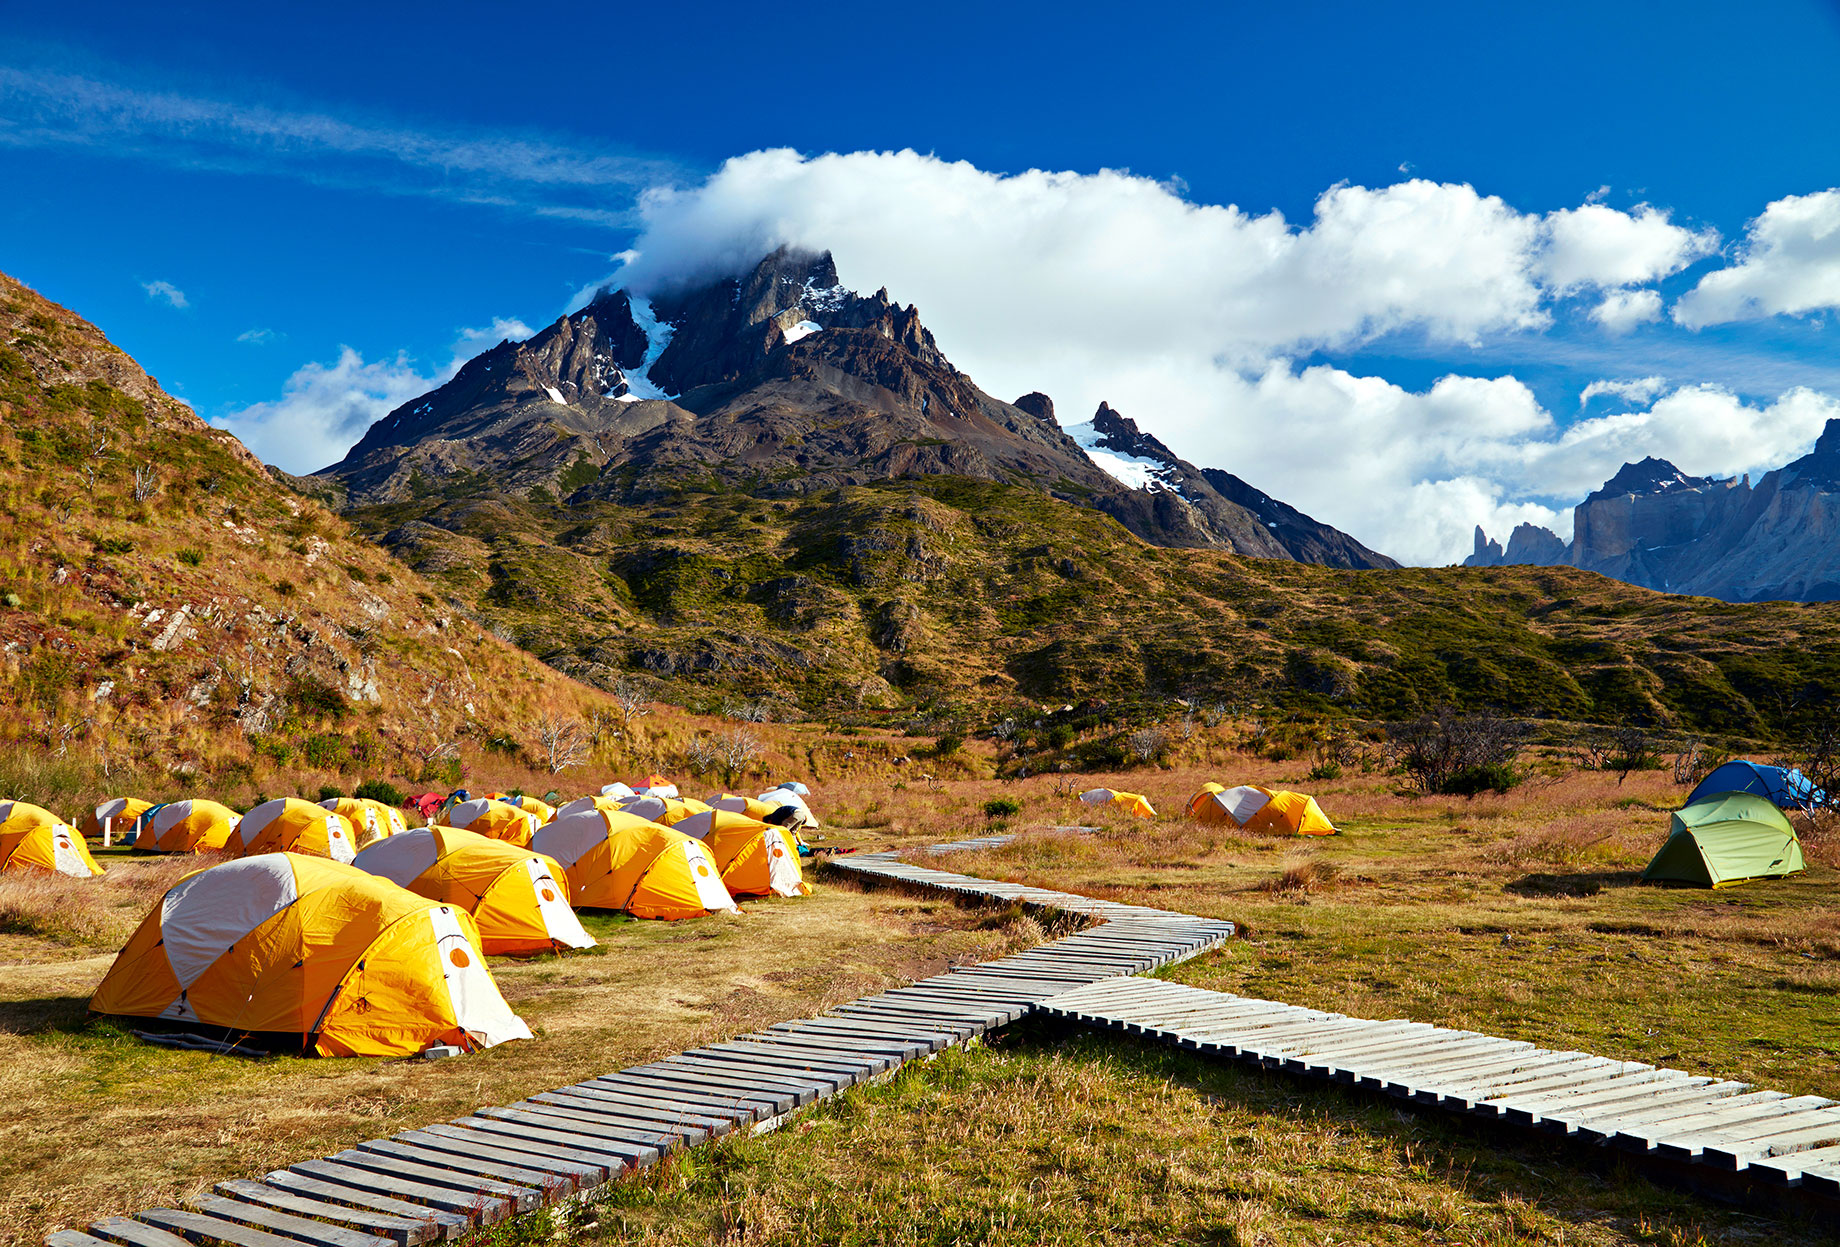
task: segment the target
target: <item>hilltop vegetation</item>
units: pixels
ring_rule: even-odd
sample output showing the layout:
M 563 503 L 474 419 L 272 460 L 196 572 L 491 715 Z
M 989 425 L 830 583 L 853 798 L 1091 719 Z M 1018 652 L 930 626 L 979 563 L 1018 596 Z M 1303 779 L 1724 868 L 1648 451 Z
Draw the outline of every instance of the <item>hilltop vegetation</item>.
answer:
M 988 721 L 1017 703 L 1180 698 L 1374 719 L 1406 718 L 1444 704 L 1531 716 L 1766 737 L 1797 733 L 1840 681 L 1840 605 L 1730 604 L 1654 593 L 1567 568 L 1349 570 L 1146 544 L 1109 517 L 1021 487 L 941 476 L 846 487 L 804 496 L 763 496 L 701 484 L 652 502 L 557 501 L 545 490 L 510 496 L 476 475 L 419 484 L 409 501 L 352 510 L 348 516 L 501 634 L 587 682 L 609 685 L 628 671 L 650 675 L 679 699 L 765 698 L 809 716 L 841 718 L 887 711 Z

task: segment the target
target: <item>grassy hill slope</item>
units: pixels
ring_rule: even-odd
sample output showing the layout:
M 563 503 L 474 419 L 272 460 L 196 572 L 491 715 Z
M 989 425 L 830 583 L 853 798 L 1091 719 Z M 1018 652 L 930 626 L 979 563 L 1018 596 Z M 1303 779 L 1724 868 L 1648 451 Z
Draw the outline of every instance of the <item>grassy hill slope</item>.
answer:
M 478 475 L 435 480 L 421 479 L 411 500 L 352 511 L 349 517 L 499 632 L 581 679 L 607 685 L 625 671 L 650 674 L 683 697 L 770 697 L 825 716 L 877 709 L 992 714 L 1015 702 L 1179 696 L 1373 717 L 1405 717 L 1444 703 L 1531 715 L 1766 736 L 1794 731 L 1840 683 L 1840 604 L 1735 604 L 1657 594 L 1568 568 L 1424 569 L 1360 572 L 1144 544 L 1107 516 L 1001 483 L 931 476 L 793 496 L 761 497 L 700 482 L 663 501 L 635 505 L 500 492 Z
M 164 790 L 209 777 L 222 787 L 247 788 L 284 774 L 419 773 L 442 746 L 473 740 L 529 741 L 532 721 L 544 713 L 578 715 L 607 701 L 459 616 L 418 576 L 325 509 L 278 483 L 242 445 L 169 396 L 94 326 L 0 275 L 0 709 L 0 746 L 18 757 L 95 765 L 117 782 L 145 781 Z

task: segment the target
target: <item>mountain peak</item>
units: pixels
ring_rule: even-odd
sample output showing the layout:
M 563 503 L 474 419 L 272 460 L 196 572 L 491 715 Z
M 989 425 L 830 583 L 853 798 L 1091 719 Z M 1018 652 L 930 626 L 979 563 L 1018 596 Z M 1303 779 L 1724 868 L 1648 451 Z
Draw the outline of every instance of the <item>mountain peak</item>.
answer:
M 1715 483 L 1715 478 L 1689 476 L 1669 461 L 1651 456 L 1634 463 L 1625 463 L 1605 485 L 1587 497 L 1586 502 L 1631 495 L 1647 495 L 1699 489 Z

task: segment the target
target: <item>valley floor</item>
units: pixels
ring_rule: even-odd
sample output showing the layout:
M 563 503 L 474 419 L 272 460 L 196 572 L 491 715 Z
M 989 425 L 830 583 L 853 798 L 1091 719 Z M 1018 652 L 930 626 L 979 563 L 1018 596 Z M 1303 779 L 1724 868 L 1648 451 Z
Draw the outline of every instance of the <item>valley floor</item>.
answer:
M 1832 832 L 1807 835 L 1807 875 L 1715 892 L 1653 889 L 1635 883 L 1683 793 L 1663 773 L 1574 773 L 1473 800 L 1405 796 L 1378 773 L 1305 785 L 1303 764 L 1214 750 L 1206 767 L 1022 780 L 836 778 L 816 794 L 833 845 L 914 847 L 985 831 L 984 802 L 1002 796 L 1020 804 L 1011 845 L 937 860 L 950 869 L 1237 920 L 1248 937 L 1165 973 L 1188 983 L 1368 1016 L 1399 1016 L 1831 1096 L 1840 1088 L 1840 874 Z M 563 1239 L 588 1243 L 1577 1243 L 1824 1242 L 1820 1229 L 1727 1208 L 1356 1093 L 1312 1089 L 1192 1057 L 1094 1036 L 1022 1029 L 825 1104 L 773 1135 L 691 1151 L 616 1189 Z M 448 1062 L 233 1060 L 145 1047 L 112 1023 L 85 1021 L 83 1003 L 121 940 L 158 892 L 167 863 L 114 859 L 97 919 L 55 935 L 0 934 L 0 1219 L 6 1244 L 36 1242 L 47 1227 L 164 1201 L 264 1169 L 794 1015 L 1042 938 L 1033 921 L 852 887 L 820 872 L 810 899 L 749 905 L 744 917 L 675 925 L 589 918 L 605 951 L 493 967 L 539 1039 Z M 1296 786 L 1315 793 L 1344 834 L 1311 842 L 1231 835 L 1172 817 L 1204 779 Z M 1149 793 L 1164 818 L 1098 820 L 1070 792 L 1103 781 Z M 527 1223 L 495 1234 L 503 1244 L 555 1240 Z M 1100 821 L 1094 834 L 1051 830 Z

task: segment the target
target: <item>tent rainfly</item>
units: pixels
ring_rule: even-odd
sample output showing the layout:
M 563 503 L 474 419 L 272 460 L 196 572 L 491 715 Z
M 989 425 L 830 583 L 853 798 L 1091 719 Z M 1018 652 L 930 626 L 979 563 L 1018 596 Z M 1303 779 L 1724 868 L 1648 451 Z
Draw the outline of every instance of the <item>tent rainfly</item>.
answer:
M 153 803 L 133 797 L 119 797 L 104 801 L 82 813 L 75 828 L 85 837 L 101 840 L 105 847 L 125 837 L 142 814 L 153 807 Z
M 739 813 L 712 809 L 692 815 L 676 824 L 675 829 L 702 842 L 715 859 L 726 889 L 735 896 L 762 896 L 773 894 L 790 897 L 811 894 L 811 886 L 803 881 L 797 846 L 786 831 Z
M 1079 799 L 1084 803 L 1098 805 L 1109 805 L 1134 817 L 1154 820 L 1156 812 L 1146 797 L 1139 794 L 1101 787 L 1088 790 L 1079 794 Z
M 1645 882 L 1673 882 L 1716 888 L 1768 877 L 1778 877 L 1801 872 L 1806 868 L 1796 831 L 1778 807 L 1767 798 L 1753 793 L 1729 792 L 1705 798 L 1673 813 L 1669 837 L 1642 873 Z
M 486 798 L 478 798 L 460 802 L 452 806 L 440 820 L 440 824 L 469 830 L 522 847 L 529 846 L 533 834 L 543 823 L 537 817 L 505 802 Z
M 243 816 L 228 846 L 236 856 L 243 857 L 275 852 L 288 852 L 346 862 L 353 859 L 355 837 L 351 824 L 340 814 L 305 800 L 290 797 L 274 799 L 254 806 Z
M 1825 803 L 1828 795 L 1815 787 L 1800 770 L 1756 763 L 1741 759 L 1727 762 L 1714 769 L 1690 793 L 1685 804 L 1690 806 L 1705 798 L 1727 792 L 1748 792 L 1765 797 L 1781 809 L 1808 808 Z
M 1249 831 L 1272 832 L 1285 835 L 1335 835 L 1338 830 L 1321 810 L 1314 798 L 1304 794 L 1249 785 L 1228 789 L 1216 783 L 1208 783 L 1191 798 L 1188 807 L 1191 818 L 1203 823 L 1226 823 Z
M 319 806 L 343 816 L 352 827 L 355 847 L 361 850 L 377 840 L 394 835 L 406 830 L 406 825 L 399 811 L 388 804 L 371 799 L 347 796 L 326 799 L 319 802 Z
M 485 953 L 521 955 L 591 947 L 597 942 L 583 928 L 567 901 L 566 875 L 556 863 L 541 854 L 465 830 L 450 828 L 423 828 L 379 841 L 358 854 L 352 865 L 389 880 L 421 896 L 464 909 L 475 918 Z
M 286 852 L 242 858 L 189 874 L 166 893 L 131 937 L 89 1002 L 93 1012 L 110 1015 L 156 1018 L 293 1041 L 314 1055 L 409 1056 L 440 1043 L 473 1050 L 531 1036 L 528 1026 L 510 1010 L 486 967 L 474 919 L 461 908 L 437 903 L 344 863 Z
M 736 911 L 735 903 L 721 881 L 720 872 L 708 849 L 692 837 L 628 813 L 592 807 L 561 816 L 534 835 L 531 848 L 556 861 L 567 873 L 571 903 L 578 908 L 620 909 L 642 918 L 676 919 L 702 916 L 716 910 Z
M 49 811 L 32 803 L 0 801 L 0 873 L 32 870 L 88 879 L 105 873 L 90 854 L 83 837 Z
M 236 812 L 217 802 L 204 799 L 193 799 L 150 807 L 137 821 L 137 831 L 133 846 L 138 851 L 173 852 L 211 852 L 224 850 L 242 820 Z

